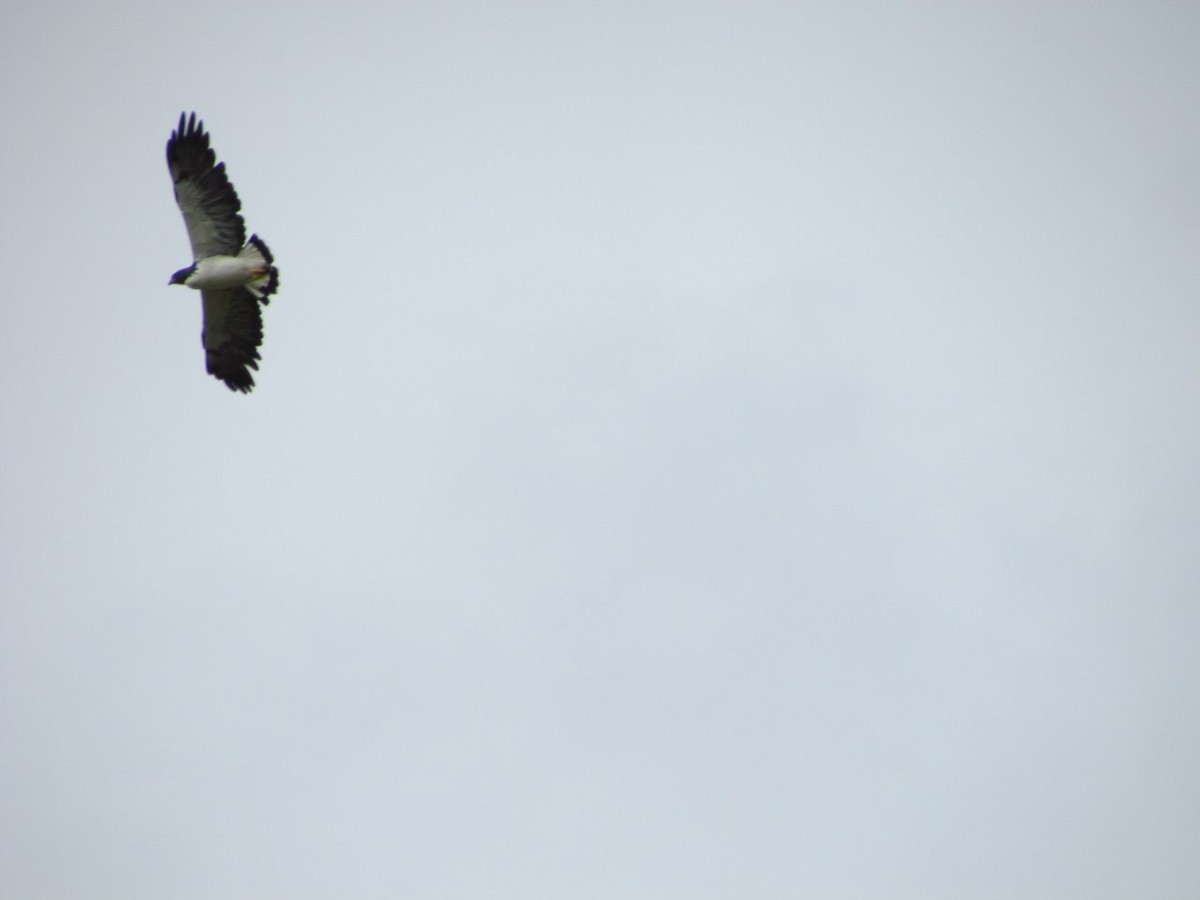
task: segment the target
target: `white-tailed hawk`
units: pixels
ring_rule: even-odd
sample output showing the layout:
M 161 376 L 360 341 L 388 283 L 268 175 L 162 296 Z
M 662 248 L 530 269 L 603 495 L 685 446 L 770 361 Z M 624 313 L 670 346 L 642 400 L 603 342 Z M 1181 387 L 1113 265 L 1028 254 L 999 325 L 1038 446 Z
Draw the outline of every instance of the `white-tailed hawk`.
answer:
M 184 219 L 194 256 L 193 264 L 174 273 L 169 284 L 182 284 L 201 291 L 203 306 L 202 344 L 205 350 L 207 371 L 234 390 L 249 393 L 255 385 L 250 370 L 256 370 L 263 336 L 259 303 L 266 305 L 280 282 L 271 252 L 256 234 L 245 240 L 245 228 L 236 191 L 226 176 L 224 162 L 217 163 L 208 135 L 193 111 L 190 117 L 183 113 L 165 148 L 177 203 Z

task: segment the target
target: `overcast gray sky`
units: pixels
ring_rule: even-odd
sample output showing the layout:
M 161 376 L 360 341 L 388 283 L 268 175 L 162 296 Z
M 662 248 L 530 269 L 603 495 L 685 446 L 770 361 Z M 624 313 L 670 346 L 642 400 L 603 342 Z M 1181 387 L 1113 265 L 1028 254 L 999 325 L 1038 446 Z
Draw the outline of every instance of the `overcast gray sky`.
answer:
M 1145 1 L 1006 3 L 524 3 L 9 5 L 0 16 L 0 246 L 0 896 L 19 898 L 1051 898 L 1200 897 L 1200 480 L 1200 256 L 1200 5 Z M 275 250 L 283 285 L 269 308 L 257 391 L 240 397 L 204 373 L 198 296 L 166 280 L 192 259 L 162 154 L 180 110 L 200 113 L 243 201 L 248 225 Z

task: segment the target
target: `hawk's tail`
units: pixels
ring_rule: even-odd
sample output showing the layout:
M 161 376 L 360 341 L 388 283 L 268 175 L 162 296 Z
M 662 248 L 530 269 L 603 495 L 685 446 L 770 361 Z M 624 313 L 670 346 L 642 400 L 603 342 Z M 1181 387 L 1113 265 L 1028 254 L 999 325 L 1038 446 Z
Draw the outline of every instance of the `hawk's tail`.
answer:
M 273 256 L 265 243 L 256 235 L 252 235 L 247 243 L 239 254 L 240 258 L 260 263 L 267 268 L 266 273 L 246 286 L 249 291 L 261 302 L 265 305 L 269 303 L 269 296 L 276 292 L 279 282 L 279 275 L 278 270 L 273 264 Z

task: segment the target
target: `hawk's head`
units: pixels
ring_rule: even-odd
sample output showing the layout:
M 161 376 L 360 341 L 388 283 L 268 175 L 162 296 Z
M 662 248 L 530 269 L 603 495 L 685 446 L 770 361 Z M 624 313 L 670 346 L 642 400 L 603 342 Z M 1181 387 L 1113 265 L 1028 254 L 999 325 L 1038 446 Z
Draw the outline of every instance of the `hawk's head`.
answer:
M 172 276 L 168 285 L 177 284 L 186 284 L 187 280 L 196 270 L 197 266 L 194 264 L 186 268 L 176 271 Z

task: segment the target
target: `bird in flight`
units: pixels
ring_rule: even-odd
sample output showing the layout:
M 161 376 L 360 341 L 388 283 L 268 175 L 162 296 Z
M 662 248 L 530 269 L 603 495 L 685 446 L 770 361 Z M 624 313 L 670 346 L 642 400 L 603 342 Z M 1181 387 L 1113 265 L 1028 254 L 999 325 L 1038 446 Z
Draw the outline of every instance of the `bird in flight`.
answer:
M 203 311 L 202 344 L 205 350 L 207 371 L 235 391 L 249 393 L 255 385 L 250 369 L 257 370 L 263 336 L 259 304 L 267 305 L 280 280 L 269 248 L 256 234 L 245 240 L 245 227 L 237 194 L 226 175 L 224 162 L 217 163 L 208 135 L 194 113 L 182 115 L 165 148 L 176 201 L 183 217 L 193 251 L 194 263 L 174 273 L 168 284 L 180 284 L 201 291 Z

